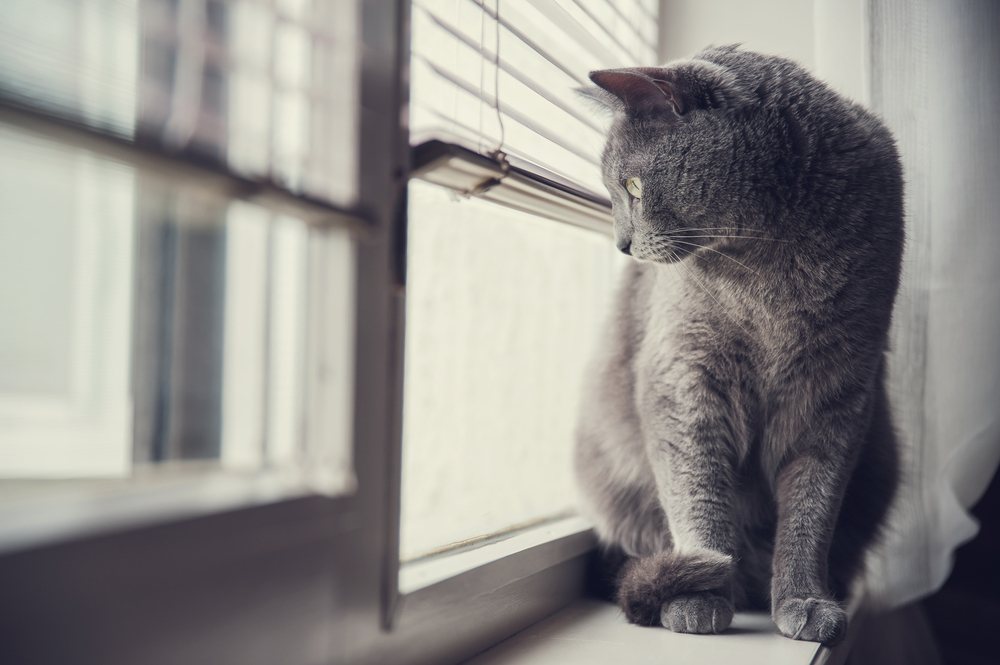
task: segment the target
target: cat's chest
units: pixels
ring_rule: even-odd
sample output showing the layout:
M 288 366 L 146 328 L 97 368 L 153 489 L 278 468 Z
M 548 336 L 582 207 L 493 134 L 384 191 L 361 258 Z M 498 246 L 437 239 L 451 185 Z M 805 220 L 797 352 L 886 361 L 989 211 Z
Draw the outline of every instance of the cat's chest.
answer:
M 739 365 L 742 371 L 753 375 L 755 379 L 766 381 L 768 376 L 782 373 L 785 366 L 808 343 L 812 322 L 811 313 L 781 289 L 766 290 L 752 287 L 736 288 L 683 272 L 674 265 L 649 271 L 644 277 L 642 309 L 638 316 L 642 333 L 637 359 L 642 366 L 663 369 L 684 360 L 701 363 L 712 360 L 732 366 Z

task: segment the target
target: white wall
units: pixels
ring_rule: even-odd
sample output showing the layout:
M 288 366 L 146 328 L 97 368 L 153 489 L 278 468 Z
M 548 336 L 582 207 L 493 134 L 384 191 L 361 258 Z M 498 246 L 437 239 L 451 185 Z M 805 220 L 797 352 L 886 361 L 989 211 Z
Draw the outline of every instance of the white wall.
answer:
M 852 99 L 864 103 L 868 101 L 868 40 L 866 20 L 867 0 L 761 0 L 754 2 L 743 0 L 661 0 L 661 39 L 659 55 L 661 61 L 684 57 L 710 44 L 742 43 L 747 49 L 784 56 L 797 61 Z
M 811 0 L 766 0 L 758 2 L 748 2 L 744 0 L 662 0 L 660 13 L 661 29 L 660 58 L 665 61 L 686 56 L 710 44 L 720 45 L 740 42 L 748 49 L 790 57 L 812 70 L 815 66 L 813 23 L 814 8 Z

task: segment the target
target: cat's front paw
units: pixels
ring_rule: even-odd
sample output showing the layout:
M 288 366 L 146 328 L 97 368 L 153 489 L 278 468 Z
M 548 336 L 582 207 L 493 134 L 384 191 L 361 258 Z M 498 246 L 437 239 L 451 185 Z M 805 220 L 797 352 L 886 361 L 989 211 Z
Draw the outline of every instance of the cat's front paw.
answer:
M 818 642 L 828 646 L 833 646 L 840 642 L 846 634 L 848 623 L 847 613 L 833 600 L 812 597 L 810 598 L 790 598 L 776 603 L 772 615 L 777 626 L 784 635 L 793 639 Z
M 730 625 L 734 612 L 733 602 L 722 596 L 708 591 L 676 596 L 664 602 L 661 607 L 661 624 L 674 632 L 707 634 L 720 633 Z

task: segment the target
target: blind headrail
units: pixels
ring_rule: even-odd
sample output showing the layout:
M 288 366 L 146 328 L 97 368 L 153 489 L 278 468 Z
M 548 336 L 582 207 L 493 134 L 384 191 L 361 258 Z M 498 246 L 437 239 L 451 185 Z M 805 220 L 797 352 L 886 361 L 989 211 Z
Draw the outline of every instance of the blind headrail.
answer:
M 550 173 L 544 173 L 512 157 L 506 166 L 461 146 L 432 139 L 412 148 L 412 165 L 411 176 L 449 188 L 462 195 L 480 197 L 511 208 L 608 235 L 613 234 L 613 220 L 610 201 L 594 193 L 580 189 Z

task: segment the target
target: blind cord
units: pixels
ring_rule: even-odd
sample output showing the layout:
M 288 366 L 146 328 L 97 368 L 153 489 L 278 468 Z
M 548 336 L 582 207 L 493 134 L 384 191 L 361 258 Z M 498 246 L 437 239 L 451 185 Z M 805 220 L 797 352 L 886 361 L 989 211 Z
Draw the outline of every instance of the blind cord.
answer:
M 500 140 L 498 144 L 491 154 L 494 158 L 500 157 L 499 161 L 503 167 L 507 162 L 502 151 L 504 145 L 505 135 L 505 129 L 500 108 L 499 87 L 500 65 L 500 0 L 496 0 L 495 13 L 495 33 L 496 43 L 494 63 L 495 67 L 495 76 L 494 105 L 498 122 L 500 127 Z
M 493 104 L 500 129 L 500 139 L 495 148 L 486 154 L 498 162 L 506 173 L 507 163 L 505 154 L 502 150 L 505 140 L 505 129 L 500 108 L 499 93 L 500 59 L 500 0 L 496 0 L 494 15 L 495 29 L 494 72 L 494 97 Z M 481 9 L 480 51 L 485 54 L 487 50 L 485 43 L 485 16 L 488 12 L 485 0 L 479 0 L 478 4 Z M 483 155 L 483 119 L 482 106 L 480 106 L 479 121 L 479 152 Z M 485 62 L 480 60 L 480 99 L 483 99 L 483 92 L 485 73 Z
M 486 11 L 485 4 L 485 0 L 482 0 L 480 18 L 480 51 L 485 50 L 485 17 Z M 478 152 L 483 153 L 483 109 L 482 100 L 477 107 L 479 111 L 478 116 L 479 123 L 478 132 Z M 485 68 L 485 63 L 483 59 L 480 59 L 480 72 L 479 91 L 481 100 L 484 86 Z

